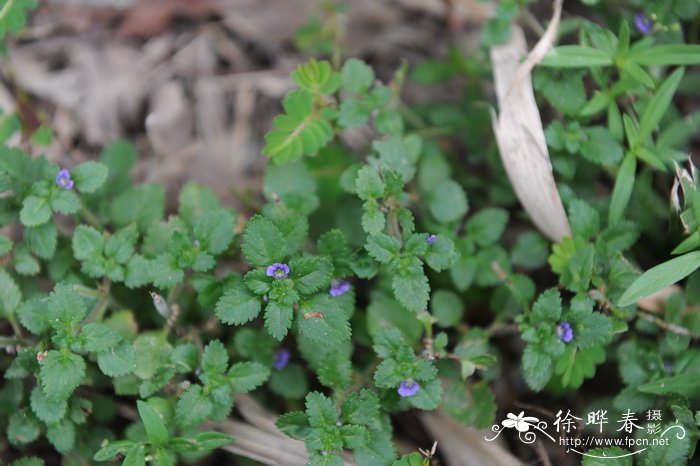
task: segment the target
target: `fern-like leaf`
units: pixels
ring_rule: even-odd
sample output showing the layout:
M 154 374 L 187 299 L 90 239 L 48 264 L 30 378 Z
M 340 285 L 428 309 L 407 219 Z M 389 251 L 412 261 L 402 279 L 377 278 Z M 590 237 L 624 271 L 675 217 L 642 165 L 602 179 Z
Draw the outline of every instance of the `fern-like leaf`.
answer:
M 305 90 L 297 90 L 289 93 L 283 100 L 283 107 L 286 113 L 273 118 L 274 129 L 265 136 L 266 144 L 263 149 L 263 153 L 271 157 L 277 163 L 295 160 L 304 155 L 314 155 L 332 139 L 334 134 L 333 128 L 323 112 L 315 107 L 313 95 Z

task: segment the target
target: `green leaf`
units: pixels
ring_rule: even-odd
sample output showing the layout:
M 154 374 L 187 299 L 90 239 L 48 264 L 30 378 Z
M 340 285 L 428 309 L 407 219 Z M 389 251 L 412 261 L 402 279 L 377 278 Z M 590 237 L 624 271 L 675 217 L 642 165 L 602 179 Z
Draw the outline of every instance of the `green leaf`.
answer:
M 85 350 L 91 352 L 100 352 L 105 351 L 117 345 L 121 340 L 121 336 L 109 326 L 105 324 L 97 322 L 93 322 L 84 326 L 81 331 L 80 336 L 82 345 Z
M 40 375 L 42 388 L 47 399 L 53 402 L 59 402 L 67 399 L 78 386 L 85 375 L 86 367 L 84 360 L 81 356 L 68 352 L 62 352 L 50 349 L 47 353 L 41 366 Z
M 271 157 L 278 163 L 297 159 L 304 155 L 314 155 L 334 137 L 333 127 L 320 110 L 315 109 L 313 94 L 304 90 L 296 90 L 287 94 L 282 103 L 285 113 L 274 118 L 273 123 L 274 129 L 266 134 L 265 139 L 266 143 L 262 150 L 263 154 Z
M 539 65 L 556 68 L 582 68 L 606 66 L 610 66 L 614 63 L 612 57 L 600 50 L 585 46 L 575 45 L 565 45 L 552 48 Z
M 350 359 L 340 351 L 331 351 L 321 361 L 318 368 L 318 374 L 319 380 L 324 386 L 337 389 L 344 389 L 350 386 L 352 379 L 352 365 Z
M 466 224 L 466 231 L 468 236 L 480 246 L 487 246 L 493 244 L 498 241 L 505 229 L 508 219 L 508 214 L 505 210 L 498 208 L 486 208 L 473 215 Z
M 52 211 L 50 206 L 46 199 L 34 196 L 30 196 L 24 199 L 22 208 L 20 212 L 20 220 L 23 225 L 29 227 L 37 226 L 47 222 L 51 217 Z
M 98 461 L 107 461 L 119 454 L 123 455 L 134 445 L 134 441 L 128 440 L 121 440 L 119 441 L 110 441 L 105 445 L 98 450 L 93 457 L 93 460 Z
M 100 370 L 106 375 L 113 377 L 117 377 L 125 375 L 132 372 L 136 367 L 136 357 L 134 349 L 131 343 L 123 341 L 120 345 L 98 354 L 97 360 Z
M 243 237 L 242 251 L 247 261 L 253 266 L 260 267 L 270 265 L 275 262 L 279 262 L 283 260 L 286 252 L 285 240 L 281 232 L 273 222 L 265 217 L 256 215 L 248 221 Z
M 135 223 L 118 231 L 107 239 L 104 248 L 104 253 L 107 258 L 113 258 L 120 264 L 126 264 L 132 256 L 134 252 L 134 246 L 138 236 L 138 232 Z
M 177 403 L 175 411 L 175 419 L 178 426 L 184 429 L 195 427 L 200 424 L 212 414 L 214 406 L 210 399 L 202 392 L 202 387 L 196 383 L 187 388 Z
M 306 397 L 306 411 L 309 423 L 313 427 L 336 427 L 337 417 L 337 413 L 336 408 L 331 399 L 318 392 L 310 392 Z
M 22 325 L 35 335 L 39 335 L 51 328 L 46 310 L 46 300 L 41 298 L 35 297 L 19 305 L 16 311 Z
M 276 425 L 280 431 L 293 438 L 299 439 L 303 439 L 308 435 L 310 428 L 307 415 L 303 412 L 299 411 L 294 411 L 283 414 L 276 420 Z
M 340 86 L 341 78 L 337 73 L 333 71 L 331 64 L 327 61 L 317 61 L 312 58 L 308 63 L 300 64 L 291 75 L 292 79 L 302 88 L 314 94 L 321 95 L 330 95 Z
M 349 340 L 351 332 L 347 313 L 341 307 L 339 300 L 334 298 L 325 293 L 316 295 L 309 300 L 302 304 L 301 310 L 303 313 L 298 320 L 299 330 L 302 335 L 316 342 L 340 342 Z
M 46 437 L 59 453 L 68 454 L 74 447 L 76 434 L 74 425 L 69 419 L 64 419 L 57 423 L 49 426 L 47 430 Z
M 67 215 L 75 213 L 79 211 L 81 207 L 81 202 L 75 192 L 58 188 L 54 188 L 51 193 L 51 197 L 50 202 L 51 208 L 54 212 Z
M 633 153 L 628 153 L 625 157 L 616 178 L 615 183 L 611 197 L 608 215 L 608 224 L 613 225 L 622 219 L 623 216 L 630 199 L 635 180 L 636 168 L 636 158 Z
M 387 263 L 400 253 L 401 244 L 399 240 L 395 237 L 383 234 L 379 234 L 368 237 L 365 247 L 371 257 L 381 263 Z
M 428 250 L 425 256 L 425 260 L 428 266 L 438 272 L 446 269 L 450 267 L 459 259 L 460 255 L 455 250 L 453 241 L 445 235 L 437 235 L 436 241 L 429 245 Z
M 581 237 L 586 240 L 589 240 L 598 234 L 600 227 L 600 218 L 598 212 L 591 206 L 587 203 L 581 200 L 573 200 L 569 205 L 569 217 L 571 225 L 571 229 L 573 234 Z
M 128 451 L 121 466 L 145 466 L 145 448 L 143 444 L 134 444 Z
M 454 292 L 447 290 L 438 290 L 433 293 L 430 306 L 431 312 L 437 320 L 437 324 L 443 327 L 451 327 L 456 325 L 460 322 L 464 309 L 461 299 Z
M 211 254 L 216 255 L 223 253 L 229 246 L 234 237 L 235 219 L 228 209 L 218 208 L 207 212 L 201 215 L 194 224 L 193 233 L 195 240 L 199 242 L 202 249 Z
M 694 251 L 667 261 L 652 268 L 647 271 L 634 281 L 618 300 L 618 305 L 624 307 L 632 304 L 642 298 L 650 295 L 681 280 L 692 273 L 700 267 L 700 251 Z
M 445 180 L 435 187 L 429 196 L 428 207 L 431 213 L 435 219 L 442 223 L 447 223 L 455 221 L 464 216 L 468 210 L 468 204 L 466 195 L 461 186 L 452 180 Z
M 344 64 L 341 71 L 343 89 L 347 91 L 361 94 L 367 92 L 368 88 L 373 84 L 375 78 L 373 69 L 364 62 L 355 58 L 350 58 Z
M 169 435 L 163 419 L 160 414 L 147 403 L 138 399 L 137 404 L 139 415 L 144 425 L 148 439 L 155 446 L 163 446 L 168 443 Z
M 0 269 L 0 304 L 2 307 L 0 308 L 1 314 L 7 317 L 13 314 L 13 313 L 20 303 L 22 298 L 21 292 L 18 286 L 14 280 L 4 269 Z
M 434 410 L 439 406 L 442 393 L 442 388 L 439 380 L 432 380 L 430 381 L 421 383 L 420 388 L 416 394 L 407 398 L 410 404 L 419 409 L 426 410 Z
M 207 375 L 219 374 L 223 374 L 226 370 L 228 366 L 229 360 L 228 354 L 223 344 L 218 340 L 213 340 L 208 343 L 204 350 L 202 357 L 202 369 Z
M 550 288 L 540 295 L 532 307 L 532 319 L 536 322 L 556 322 L 559 318 L 561 314 L 562 308 L 561 296 L 558 290 L 554 288 Z
M 2 235 L 0 235 L 0 256 L 4 255 L 11 251 L 13 246 L 13 242 L 11 240 L 6 237 Z
M 44 394 L 43 390 L 38 386 L 32 390 L 30 398 L 31 409 L 39 419 L 48 425 L 59 421 L 65 416 L 67 409 L 67 404 L 66 400 L 54 401 L 49 401 Z
M 92 227 L 85 225 L 80 225 L 74 230 L 72 241 L 73 253 L 75 258 L 82 261 L 101 257 L 105 244 L 102 234 Z
M 225 292 L 219 300 L 216 305 L 215 311 L 218 318 L 223 322 L 229 324 L 241 325 L 255 318 L 259 315 L 261 308 L 261 301 L 259 297 L 252 294 L 241 282 Z
M 552 376 L 553 368 L 552 361 L 549 356 L 538 351 L 529 344 L 523 353 L 522 364 L 522 370 L 525 381 L 530 388 L 535 391 L 539 391 L 543 389 Z
M 700 45 L 682 44 L 664 44 L 650 47 L 640 47 L 630 53 L 627 58 L 631 61 L 639 65 L 648 66 L 655 66 L 678 65 L 680 66 L 700 64 Z
M 6 429 L 7 433 L 7 438 L 11 444 L 16 445 L 26 444 L 32 442 L 39 436 L 41 427 L 39 422 L 27 408 L 15 410 L 9 418 Z
M 191 343 L 187 343 L 176 346 L 172 353 L 170 359 L 178 373 L 187 373 L 195 370 L 198 364 L 199 354 L 196 346 Z
M 355 185 L 356 189 L 356 193 L 362 200 L 375 199 L 383 197 L 386 188 L 385 184 L 380 175 L 378 168 L 376 166 L 368 165 L 364 165 L 357 173 Z
M 93 161 L 89 161 L 81 164 L 74 168 L 71 172 L 72 179 L 74 180 L 76 189 L 82 193 L 90 193 L 94 192 L 104 185 L 107 179 L 108 173 L 108 167 L 102 163 Z
M 646 140 L 656 128 L 667 111 L 678 86 L 684 74 L 684 68 L 679 68 L 672 73 L 659 87 L 651 100 L 645 109 L 641 117 L 637 134 L 633 144 L 637 145 L 643 144 Z
M 325 258 L 309 256 L 294 257 L 290 262 L 291 276 L 293 278 L 295 287 L 301 295 L 307 295 L 328 287 L 330 283 L 333 270 L 333 266 L 329 260 Z
M 41 258 L 47 260 L 52 258 L 55 252 L 57 243 L 57 232 L 55 224 L 52 222 L 48 222 L 38 226 L 25 228 L 24 233 L 24 237 L 31 251 Z
M 59 329 L 65 326 L 74 326 L 83 320 L 88 310 L 85 302 L 83 298 L 75 292 L 73 285 L 64 283 L 58 283 L 49 297 L 48 302 L 48 310 L 49 322 L 55 329 Z
M 286 335 L 288 330 L 291 326 L 293 317 L 293 309 L 291 305 L 287 306 L 275 301 L 270 301 L 265 308 L 264 315 L 265 327 L 274 338 L 281 341 Z
M 363 205 L 362 226 L 364 231 L 369 235 L 378 235 L 384 230 L 386 223 L 384 214 L 378 202 L 374 199 L 368 199 Z
M 233 364 L 228 372 L 228 377 L 235 392 L 242 393 L 246 393 L 253 390 L 264 383 L 270 377 L 270 372 L 268 368 L 257 362 L 241 362 Z
M 392 289 L 397 300 L 407 309 L 417 313 L 426 309 L 428 304 L 430 288 L 427 278 L 422 269 L 418 270 L 408 270 L 395 274 L 392 279 Z
M 692 397 L 696 396 L 700 389 L 700 377 L 696 374 L 687 373 L 655 380 L 641 385 L 636 388 L 641 392 L 662 395 L 676 394 L 687 397 Z
M 613 165 L 618 163 L 623 157 L 623 147 L 613 136 L 607 128 L 599 126 L 584 128 L 585 140 L 581 146 L 581 154 L 588 160 L 595 163 L 607 165 Z
M 115 225 L 120 228 L 136 223 L 140 232 L 146 232 L 153 223 L 162 219 L 164 211 L 165 197 L 165 192 L 162 185 L 152 183 L 130 188 L 118 195 L 110 204 L 109 213 Z

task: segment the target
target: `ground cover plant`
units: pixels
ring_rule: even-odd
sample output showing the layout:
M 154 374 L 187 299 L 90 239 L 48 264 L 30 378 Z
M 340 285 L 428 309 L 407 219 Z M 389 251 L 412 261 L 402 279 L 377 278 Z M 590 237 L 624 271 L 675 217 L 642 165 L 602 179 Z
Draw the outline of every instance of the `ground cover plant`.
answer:
M 562 17 L 557 44 L 533 71 L 533 83 L 559 194 L 567 211 L 571 234 L 554 242 L 532 225 L 509 184 L 491 128 L 492 79 L 488 50 L 511 40 L 513 22 L 549 20 L 550 6 L 527 1 L 503 0 L 483 28 L 481 45 L 467 54 L 456 43 L 447 56 L 420 63 L 403 63 L 381 80 L 371 63 L 344 53 L 343 4 L 321 2 L 321 17 L 298 31 L 297 46 L 309 55 L 291 74 L 294 86 L 284 97 L 260 152 L 270 160 L 251 208 L 239 212 L 223 204 L 206 185 L 185 183 L 170 210 L 163 185 L 131 181 L 138 150 L 127 140 L 114 141 L 95 159 L 71 167 L 53 164 L 40 154 L 52 135 L 49 127 L 32 131 L 21 114 L 4 113 L 0 119 L 1 142 L 21 132 L 21 144 L 0 147 L 0 255 L 0 362 L 4 375 L 0 391 L 0 457 L 12 465 L 101 464 L 255 463 L 217 450 L 237 440 L 216 426 L 233 416 L 235 398 L 247 392 L 278 415 L 276 425 L 286 436 L 304 441 L 310 465 L 449 465 L 432 435 L 409 426 L 418 412 L 440 410 L 460 424 L 481 429 L 484 443 L 497 439 L 520 460 L 592 465 L 696 465 L 700 418 L 700 180 L 692 155 L 700 122 L 697 110 L 699 3 L 686 1 L 583 2 Z M 9 0 L 0 7 L 0 37 L 18 33 L 35 2 Z M 440 86 L 453 79 L 465 84 L 459 96 L 440 102 L 411 102 L 409 86 Z M 359 146 L 347 140 L 357 130 L 369 135 Z M 414 440 L 409 452 L 395 441 L 399 436 Z M 594 443 L 593 439 L 621 439 L 624 443 Z

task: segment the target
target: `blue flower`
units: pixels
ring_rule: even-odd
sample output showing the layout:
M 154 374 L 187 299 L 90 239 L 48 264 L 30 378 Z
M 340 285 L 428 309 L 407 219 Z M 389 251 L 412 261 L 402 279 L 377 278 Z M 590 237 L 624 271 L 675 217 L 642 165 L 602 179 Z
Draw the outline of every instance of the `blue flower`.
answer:
M 569 322 L 563 322 L 557 326 L 556 332 L 560 339 L 566 343 L 571 342 L 574 336 L 573 331 Z
M 433 234 L 429 234 L 426 240 L 428 244 L 432 244 L 436 242 L 434 241 L 437 241 L 437 235 Z
M 644 14 L 640 13 L 635 15 L 634 22 L 635 27 L 640 33 L 644 35 L 648 35 L 652 33 L 654 29 L 654 23 L 652 19 L 648 16 Z
M 283 348 L 277 353 L 276 358 L 274 364 L 274 369 L 280 370 L 287 366 L 291 358 L 291 354 L 289 350 Z
M 283 263 L 275 263 L 267 267 L 266 271 L 266 275 L 273 278 L 278 279 L 283 279 L 287 277 L 290 271 L 289 266 Z
M 70 172 L 66 169 L 61 169 L 58 173 L 55 180 L 56 183 L 60 188 L 68 190 L 72 189 L 74 182 L 71 178 Z
M 408 379 L 401 383 L 398 389 L 398 394 L 402 397 L 410 397 L 415 395 L 420 389 L 420 384 L 412 379 Z
M 332 281 L 330 289 L 329 294 L 334 297 L 339 296 L 344 294 L 350 290 L 351 286 L 349 282 L 342 280 L 338 279 Z

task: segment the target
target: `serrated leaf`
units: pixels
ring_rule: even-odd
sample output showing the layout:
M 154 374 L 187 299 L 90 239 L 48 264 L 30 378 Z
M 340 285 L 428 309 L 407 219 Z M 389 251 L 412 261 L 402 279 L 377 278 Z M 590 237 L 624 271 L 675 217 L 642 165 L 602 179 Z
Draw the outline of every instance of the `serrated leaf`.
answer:
M 24 199 L 22 208 L 20 212 L 20 220 L 22 224 L 28 227 L 32 227 L 40 225 L 47 222 L 51 218 L 52 210 L 47 200 L 36 196 L 30 196 Z
M 298 411 L 282 414 L 276 421 L 276 425 L 280 431 L 293 438 L 299 439 L 303 439 L 309 434 L 310 428 L 306 413 Z
M 488 246 L 498 241 L 504 230 L 508 220 L 508 214 L 505 210 L 498 208 L 486 208 L 473 215 L 468 221 L 466 225 L 467 236 L 474 240 L 479 246 Z
M 0 305 L 2 306 L 0 309 L 0 314 L 7 316 L 11 316 L 20 303 L 22 298 L 21 292 L 15 281 L 4 269 L 0 269 Z
M 275 301 L 270 301 L 267 305 L 264 312 L 265 327 L 274 338 L 281 341 L 286 335 L 292 323 L 293 313 L 293 309 L 291 305 L 284 305 Z
M 569 216 L 571 228 L 574 235 L 579 236 L 586 240 L 589 240 L 598 234 L 600 227 L 600 217 L 597 211 L 587 203 L 581 200 L 573 200 L 569 205 Z
M 39 257 L 47 260 L 52 258 L 55 252 L 57 243 L 57 232 L 55 224 L 52 222 L 48 222 L 35 227 L 27 227 L 24 231 L 24 238 L 28 245 L 30 250 Z
M 29 443 L 35 440 L 40 435 L 40 423 L 26 408 L 17 410 L 10 416 L 6 427 L 7 437 L 11 444 L 16 445 L 20 445 Z
M 547 355 L 540 352 L 528 345 L 523 353 L 522 362 L 522 370 L 525 381 L 530 388 L 535 391 L 541 391 L 550 380 L 553 370 L 553 366 L 551 358 Z
M 74 423 L 67 419 L 63 419 L 57 423 L 49 426 L 46 434 L 47 438 L 54 447 L 59 453 L 68 454 L 75 446 L 76 435 Z
M 428 206 L 430 212 L 435 219 L 442 223 L 447 223 L 455 221 L 464 216 L 468 210 L 468 203 L 466 195 L 461 186 L 452 180 L 445 180 L 434 188 L 429 195 Z
M 305 337 L 316 342 L 340 342 L 349 340 L 351 333 L 347 314 L 341 307 L 338 301 L 327 294 L 319 294 L 302 304 L 301 309 L 302 314 L 299 318 L 298 323 L 300 333 Z
M 561 314 L 562 307 L 561 296 L 558 290 L 554 288 L 551 288 L 542 293 L 535 302 L 532 308 L 532 319 L 537 322 L 554 322 L 558 320 Z
M 55 350 L 50 350 L 47 353 L 41 366 L 40 372 L 42 388 L 47 399 L 53 402 L 59 402 L 67 399 L 78 386 L 85 375 L 86 367 L 84 360 L 81 356 L 68 352 L 62 352 Z
M 309 424 L 313 427 L 326 427 L 335 426 L 337 419 L 337 415 L 336 408 L 331 399 L 318 392 L 311 392 L 306 397 L 305 403 Z
M 121 344 L 98 354 L 97 360 L 100 370 L 106 375 L 113 377 L 117 377 L 125 375 L 132 372 L 136 367 L 136 357 L 134 349 L 131 343 L 127 342 L 122 342 Z
M 430 288 L 427 278 L 421 268 L 421 271 L 400 273 L 395 274 L 392 278 L 392 289 L 397 300 L 407 309 L 417 313 L 426 309 L 428 304 Z
M 301 295 L 309 295 L 319 290 L 327 288 L 330 283 L 333 270 L 333 266 L 329 260 L 325 258 L 309 256 L 295 257 L 290 262 L 291 276 L 294 281 L 294 286 Z
M 121 336 L 109 326 L 105 324 L 97 322 L 93 322 L 84 326 L 81 331 L 80 336 L 82 345 L 85 351 L 94 352 L 100 352 L 105 351 L 117 345 L 121 340 Z
M 228 247 L 233 239 L 234 235 L 235 220 L 233 215 L 226 209 L 220 208 L 205 213 L 196 220 L 193 230 L 193 234 L 196 240 L 200 242 L 200 247 L 209 253 L 215 255 L 223 253 Z
M 52 424 L 62 419 L 65 415 L 67 411 L 67 404 L 66 400 L 54 401 L 56 400 L 49 401 L 44 394 L 43 390 L 38 386 L 31 391 L 30 402 L 31 408 L 35 415 L 46 424 Z
M 87 161 L 75 167 L 71 172 L 72 179 L 74 180 L 76 189 L 82 193 L 90 193 L 94 192 L 104 185 L 107 179 L 108 173 L 108 167 L 103 163 L 92 161 Z
M 95 258 L 101 256 L 104 249 L 105 242 L 102 234 L 92 227 L 85 225 L 79 225 L 74 231 L 72 240 L 73 254 L 76 259 L 83 261 Z
M 240 393 L 245 393 L 253 390 L 265 382 L 270 377 L 270 372 L 268 368 L 256 362 L 240 362 L 232 365 L 227 374 L 234 391 Z
M 50 202 L 51 208 L 54 212 L 67 215 L 75 213 L 79 211 L 81 207 L 81 203 L 79 198 L 73 191 L 56 188 L 52 192 Z
M 401 244 L 397 238 L 387 235 L 381 234 L 368 237 L 365 247 L 371 257 L 381 263 L 388 263 L 400 252 Z
M 175 411 L 175 418 L 179 427 L 185 429 L 198 426 L 213 413 L 214 406 L 210 399 L 203 394 L 201 385 L 194 384 L 187 388 L 177 403 Z
M 456 252 L 453 240 L 444 235 L 438 235 L 436 240 L 429 246 L 425 258 L 427 265 L 434 270 L 439 272 L 450 267 L 459 259 L 460 255 Z
M 259 315 L 261 308 L 261 301 L 259 297 L 250 293 L 246 287 L 242 284 L 237 284 L 232 288 L 228 289 L 217 302 L 215 310 L 217 317 L 223 322 L 229 324 L 241 325 L 255 318 Z
M 386 187 L 382 179 L 376 166 L 364 165 L 357 173 L 355 184 L 356 193 L 362 200 L 375 199 L 383 197 Z
M 270 220 L 257 214 L 250 219 L 246 227 L 243 237 L 242 251 L 247 261 L 252 265 L 258 267 L 270 265 L 275 262 L 279 262 L 284 259 L 286 248 L 284 237 L 276 225 Z
M 343 89 L 350 92 L 359 93 L 365 93 L 372 84 L 374 80 L 374 73 L 373 69 L 361 60 L 354 58 L 349 58 L 344 64 L 341 71 Z
M 322 359 L 317 371 L 319 380 L 324 386 L 337 389 L 344 389 L 350 386 L 352 375 L 352 365 L 350 359 L 339 351 L 330 352 Z
M 138 236 L 138 232 L 135 223 L 125 228 L 121 229 L 107 239 L 104 248 L 104 253 L 107 258 L 114 258 L 119 264 L 126 264 L 132 256 L 134 252 L 134 246 Z

